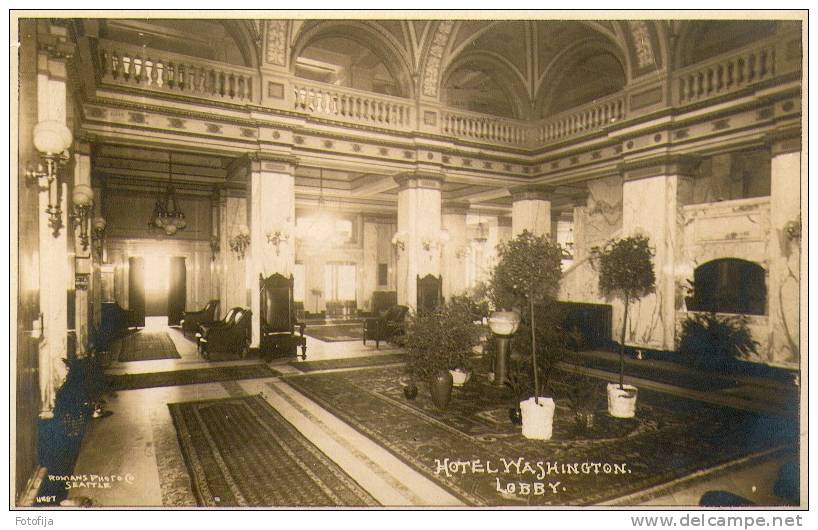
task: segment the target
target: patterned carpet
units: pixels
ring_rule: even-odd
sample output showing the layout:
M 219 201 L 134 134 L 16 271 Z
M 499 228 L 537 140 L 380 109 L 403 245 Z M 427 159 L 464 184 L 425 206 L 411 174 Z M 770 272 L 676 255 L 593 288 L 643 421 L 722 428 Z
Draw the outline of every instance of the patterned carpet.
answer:
M 124 336 L 113 348 L 118 348 L 118 362 L 127 362 L 169 359 L 177 359 L 181 358 L 170 336 L 165 332 L 140 330 L 142 331 Z
M 281 374 L 273 371 L 265 364 L 255 364 L 251 365 L 229 366 L 159 372 L 108 376 L 109 388 L 114 391 L 208 383 L 226 381 L 273 377 Z
M 171 404 L 169 406 L 199 506 L 216 507 L 376 506 L 377 502 L 341 469 L 293 427 L 260 396 L 250 396 Z
M 388 354 L 364 356 L 341 359 L 333 359 L 317 361 L 291 362 L 288 364 L 304 372 L 311 372 L 323 370 L 327 370 L 351 368 L 358 368 L 405 362 L 407 358 L 406 354 L 397 353 L 395 354 Z
M 306 326 L 304 333 L 305 335 L 325 342 L 333 342 L 356 341 L 363 339 L 362 323 L 358 323 L 350 324 L 340 324 L 316 326 Z
M 577 430 L 568 401 L 560 397 L 568 394 L 565 385 L 556 384 L 557 406 L 552 440 L 546 442 L 526 440 L 508 418 L 510 395 L 506 389 L 494 387 L 476 377 L 461 389 L 455 389 L 449 409 L 439 412 L 430 401 L 428 388 L 422 387 L 416 401 L 405 400 L 400 382 L 400 367 L 288 377 L 287 382 L 471 506 L 588 505 L 625 496 L 719 464 L 774 447 L 797 443 L 797 427 L 780 418 L 765 417 L 640 390 L 637 417 L 631 421 L 608 417 L 604 395 L 597 409 L 595 426 L 588 434 Z

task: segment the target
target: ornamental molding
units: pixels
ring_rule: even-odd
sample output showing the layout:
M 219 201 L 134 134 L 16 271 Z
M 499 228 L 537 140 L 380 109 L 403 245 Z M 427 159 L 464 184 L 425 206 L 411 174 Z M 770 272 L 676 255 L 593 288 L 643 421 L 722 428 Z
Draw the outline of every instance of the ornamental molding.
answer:
M 443 20 L 438 24 L 428 52 L 428 56 L 424 73 L 422 88 L 424 96 L 436 97 L 438 94 L 438 86 L 442 62 L 443 54 L 449 42 L 453 27 L 455 21 L 449 20 Z
M 287 30 L 287 20 L 268 20 L 266 24 L 267 28 L 266 43 L 266 51 L 265 58 L 267 63 L 273 64 L 279 66 L 286 66 Z

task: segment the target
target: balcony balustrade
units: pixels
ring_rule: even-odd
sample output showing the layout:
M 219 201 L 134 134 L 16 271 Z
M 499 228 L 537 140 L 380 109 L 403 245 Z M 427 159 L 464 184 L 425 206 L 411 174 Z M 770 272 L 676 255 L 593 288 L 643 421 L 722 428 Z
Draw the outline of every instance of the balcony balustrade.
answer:
M 611 124 L 626 118 L 625 94 L 619 93 L 560 113 L 547 118 L 536 126 L 536 130 L 540 144 L 546 144 L 585 134 L 599 130 Z
M 310 115 L 340 121 L 405 131 L 411 131 L 415 125 L 412 119 L 412 104 L 409 100 L 315 82 L 292 81 L 293 98 L 293 110 Z
M 702 101 L 734 92 L 757 83 L 771 79 L 776 76 L 776 44 L 771 40 L 722 55 L 705 62 L 686 67 L 673 76 L 676 93 L 676 104 L 688 104 Z
M 100 83 L 161 92 L 243 104 L 254 102 L 254 85 L 256 72 L 252 69 L 166 52 L 100 39 L 97 46 L 98 72 Z
M 606 129 L 636 116 L 628 107 L 629 89 L 533 122 L 517 120 L 419 103 L 414 100 L 285 76 L 281 78 L 285 96 L 273 108 L 333 122 L 366 126 L 404 133 L 423 132 L 490 146 L 530 149 L 577 139 Z M 92 48 L 100 86 L 123 87 L 243 105 L 265 105 L 259 88 L 261 80 L 258 70 L 98 38 Z M 673 87 L 673 105 L 682 106 L 725 95 L 786 74 L 799 66 L 780 48 L 790 43 L 768 39 L 744 48 L 677 71 L 669 81 Z M 419 123 L 419 116 L 431 112 L 438 113 L 439 119 L 426 123 Z

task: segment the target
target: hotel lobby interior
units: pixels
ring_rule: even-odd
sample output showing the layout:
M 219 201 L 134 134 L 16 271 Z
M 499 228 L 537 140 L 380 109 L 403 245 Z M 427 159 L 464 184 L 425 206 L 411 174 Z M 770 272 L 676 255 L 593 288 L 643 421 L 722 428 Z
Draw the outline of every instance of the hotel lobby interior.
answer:
M 13 321 L 17 327 L 12 349 L 12 508 L 544 507 L 567 506 L 803 507 L 805 450 L 802 266 L 802 94 L 804 18 L 790 12 L 773 19 L 535 19 L 475 20 L 464 11 L 452 18 L 224 18 L 206 11 L 177 18 L 89 17 L 45 18 L 30 13 L 13 16 L 12 32 L 19 42 L 13 98 L 18 99 L 12 182 Z

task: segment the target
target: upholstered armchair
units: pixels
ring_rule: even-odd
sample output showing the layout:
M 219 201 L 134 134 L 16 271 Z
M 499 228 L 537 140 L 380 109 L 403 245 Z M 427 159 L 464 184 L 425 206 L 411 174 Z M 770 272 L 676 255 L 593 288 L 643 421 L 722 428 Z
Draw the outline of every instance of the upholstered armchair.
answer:
M 249 352 L 251 324 L 251 314 L 250 310 L 239 308 L 233 308 L 230 321 L 219 325 L 211 326 L 205 329 L 199 340 L 201 353 L 207 359 L 211 361 L 245 358 Z
M 294 280 L 292 275 L 288 278 L 280 274 L 276 273 L 266 278 L 260 275 L 260 348 L 262 357 L 269 360 L 275 357 L 297 356 L 297 347 L 301 348 L 301 358 L 306 359 L 306 338 L 304 334 L 305 323 L 296 321 L 295 312 L 295 305 L 293 296 Z
M 207 336 L 210 330 L 216 327 L 228 325 L 232 325 L 236 317 L 237 313 L 241 311 L 242 307 L 234 307 L 227 312 L 223 319 L 211 322 L 204 322 L 199 325 L 196 336 L 200 354 L 202 350 L 202 344 L 201 339 Z
M 219 300 L 210 300 L 202 310 L 190 312 L 183 312 L 181 323 L 182 330 L 185 335 L 197 332 L 201 324 L 215 322 L 220 302 Z
M 417 311 L 431 311 L 444 302 L 442 294 L 442 277 L 428 274 L 422 278 L 418 274 L 417 279 Z
M 367 340 L 374 340 L 376 345 L 377 350 L 381 341 L 389 341 L 405 333 L 405 322 L 409 309 L 407 306 L 399 305 L 394 305 L 385 312 L 382 316 L 367 318 L 363 321 L 363 344 L 366 345 Z

